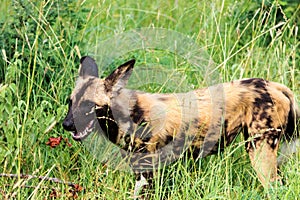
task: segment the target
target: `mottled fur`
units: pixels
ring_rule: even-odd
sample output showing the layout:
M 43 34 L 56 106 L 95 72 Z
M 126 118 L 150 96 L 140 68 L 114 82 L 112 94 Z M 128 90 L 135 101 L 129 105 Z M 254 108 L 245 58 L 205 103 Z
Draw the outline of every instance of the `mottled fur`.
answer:
M 79 71 L 79 77 L 70 98 L 69 112 L 64 121 L 63 125 L 66 130 L 73 132 L 73 138 L 79 140 L 85 138 L 93 129 L 92 127 L 98 122 L 101 128 L 111 142 L 120 145 L 125 151 L 148 153 L 154 153 L 174 141 L 179 141 L 183 138 L 190 138 L 188 145 L 195 157 L 204 156 L 213 153 L 231 143 L 239 132 L 243 132 L 246 143 L 246 149 L 249 154 L 251 163 L 264 187 L 268 187 L 269 182 L 272 182 L 279 178 L 277 174 L 277 163 L 276 159 L 280 141 L 283 137 L 286 141 L 296 141 L 299 134 L 299 124 L 300 112 L 292 92 L 286 86 L 276 83 L 257 78 L 243 79 L 192 91 L 187 93 L 165 94 L 152 94 L 124 88 L 133 70 L 134 60 L 125 63 L 104 79 L 99 79 L 97 65 L 91 57 L 83 57 L 81 61 L 81 67 Z M 79 120 L 82 126 L 75 126 L 76 122 L 75 118 L 84 116 L 84 120 Z M 180 150 L 180 142 L 177 150 L 173 152 L 182 153 L 183 149 Z M 97 118 L 88 115 L 95 111 Z M 288 142 L 284 146 L 288 149 Z M 284 152 L 295 152 L 295 150 L 288 151 Z M 79 131 L 77 127 L 83 127 Z M 294 149 L 300 148 L 296 145 Z M 207 148 L 203 148 L 206 144 Z

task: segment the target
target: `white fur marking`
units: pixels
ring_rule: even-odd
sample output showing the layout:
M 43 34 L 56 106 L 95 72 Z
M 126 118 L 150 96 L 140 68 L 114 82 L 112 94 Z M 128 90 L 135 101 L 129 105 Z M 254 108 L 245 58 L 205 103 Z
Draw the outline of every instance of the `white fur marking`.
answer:
M 138 199 L 138 195 L 140 191 L 143 187 L 144 186 L 149 184 L 143 175 L 141 173 L 141 179 L 138 181 L 136 181 L 134 192 L 134 200 Z

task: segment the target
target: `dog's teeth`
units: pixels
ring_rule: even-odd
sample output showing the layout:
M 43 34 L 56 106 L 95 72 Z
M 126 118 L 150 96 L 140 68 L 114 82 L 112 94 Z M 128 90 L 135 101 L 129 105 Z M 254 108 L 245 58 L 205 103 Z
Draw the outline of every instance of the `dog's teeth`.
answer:
M 76 139 L 81 139 L 85 137 L 91 132 L 92 132 L 94 127 L 93 128 L 94 120 L 93 120 L 91 121 L 90 121 L 84 130 L 85 131 L 77 132 L 79 133 L 72 132 L 72 137 Z
M 76 137 L 76 136 L 74 131 L 71 132 L 72 136 L 72 137 Z

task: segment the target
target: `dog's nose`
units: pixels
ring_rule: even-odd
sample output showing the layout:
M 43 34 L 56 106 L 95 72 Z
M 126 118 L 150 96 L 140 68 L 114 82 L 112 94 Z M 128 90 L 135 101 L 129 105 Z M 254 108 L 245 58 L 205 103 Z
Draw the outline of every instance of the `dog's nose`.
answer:
M 66 119 L 64 120 L 62 125 L 65 130 L 70 131 L 75 131 L 76 129 L 75 128 L 74 121 L 71 119 Z
M 63 128 L 68 131 L 76 131 L 76 130 L 73 117 L 72 106 L 72 100 L 70 99 L 68 99 L 68 102 L 69 106 L 68 104 L 69 109 L 67 115 L 64 120 L 62 124 Z

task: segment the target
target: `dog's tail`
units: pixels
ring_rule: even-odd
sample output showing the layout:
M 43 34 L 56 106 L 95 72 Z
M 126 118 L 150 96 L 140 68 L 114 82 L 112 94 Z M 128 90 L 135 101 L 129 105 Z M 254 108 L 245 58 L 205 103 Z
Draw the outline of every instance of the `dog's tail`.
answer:
M 277 161 L 279 166 L 280 165 L 286 161 L 289 155 L 297 153 L 300 149 L 300 110 L 295 100 L 291 100 L 291 107 L 288 118 L 288 122 L 287 126 L 284 140 L 282 145 L 281 146 L 280 151 L 281 155 L 279 156 Z

